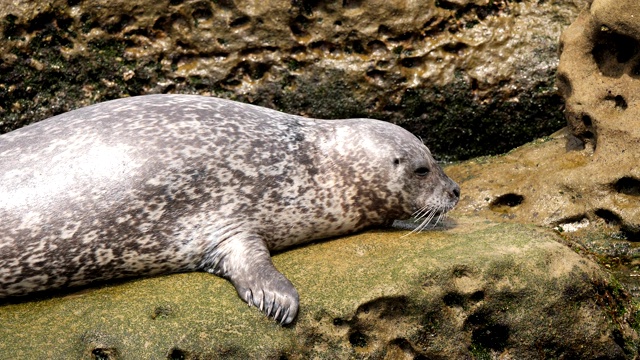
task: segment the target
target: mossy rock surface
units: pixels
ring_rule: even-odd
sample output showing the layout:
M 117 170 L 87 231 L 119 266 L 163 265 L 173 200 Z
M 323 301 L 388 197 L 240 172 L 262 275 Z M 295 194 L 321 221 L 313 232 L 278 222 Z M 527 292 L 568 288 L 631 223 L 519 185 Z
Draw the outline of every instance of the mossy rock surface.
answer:
M 43 299 L 0 306 L 0 359 L 70 358 L 97 359 L 246 359 L 446 358 L 484 358 L 508 354 L 520 359 L 574 356 L 581 358 L 632 358 L 637 352 L 637 337 L 634 329 L 634 308 L 622 289 L 594 263 L 561 244 L 553 232 L 532 226 L 493 223 L 473 218 L 450 219 L 451 228 L 404 236 L 404 231 L 374 231 L 298 248 L 274 256 L 274 264 L 299 288 L 301 308 L 297 321 L 288 327 L 281 327 L 241 301 L 230 284 L 224 280 L 204 273 L 189 273 L 134 280 Z

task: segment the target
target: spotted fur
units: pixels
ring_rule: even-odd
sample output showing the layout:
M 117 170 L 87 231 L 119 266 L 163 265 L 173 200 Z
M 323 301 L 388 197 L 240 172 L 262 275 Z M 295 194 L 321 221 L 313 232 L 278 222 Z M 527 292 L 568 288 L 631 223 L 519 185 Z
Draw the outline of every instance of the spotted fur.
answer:
M 441 213 L 453 208 L 459 197 L 459 187 L 441 171 L 424 145 L 416 137 L 395 125 L 371 119 L 324 120 L 310 119 L 217 98 L 183 95 L 151 95 L 110 101 L 72 111 L 0 136 L 0 298 L 23 295 L 38 291 L 82 285 L 108 279 L 175 272 L 200 270 L 223 276 L 233 283 L 241 298 L 282 323 L 290 323 L 296 315 L 299 301 L 296 289 L 271 263 L 269 251 L 389 223 L 425 209 Z

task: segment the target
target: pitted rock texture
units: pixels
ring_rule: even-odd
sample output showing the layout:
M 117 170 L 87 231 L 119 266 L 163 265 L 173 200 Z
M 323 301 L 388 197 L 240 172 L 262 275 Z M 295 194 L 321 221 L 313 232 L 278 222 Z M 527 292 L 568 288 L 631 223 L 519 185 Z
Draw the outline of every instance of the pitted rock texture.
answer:
M 638 166 L 640 129 L 636 125 L 640 112 L 640 17 L 640 4 L 632 0 L 620 2 L 596 0 L 564 33 L 561 40 L 561 54 L 558 79 L 560 91 L 566 100 L 567 129 L 552 136 L 514 151 L 503 157 L 487 160 L 479 159 L 447 169 L 462 184 L 464 196 L 458 209 L 462 212 L 482 212 L 500 217 L 549 225 L 576 224 L 583 220 L 592 223 L 599 219 L 618 226 L 627 238 L 637 240 L 640 234 L 640 207 L 637 206 L 640 194 L 640 170 Z
M 587 0 L 525 1 L 498 0 L 398 1 L 306 1 L 172 0 L 156 1 L 56 0 L 50 1 L 0 0 L 0 131 L 4 132 L 88 104 L 124 96 L 168 92 L 210 94 L 258 104 L 291 113 L 320 118 L 373 117 L 398 123 L 418 135 L 442 158 L 466 158 L 481 154 L 502 152 L 559 128 L 562 123 L 561 104 L 553 83 L 557 61 L 557 37 L 585 5 Z
M 0 358 L 5 359 L 131 359 L 473 359 L 632 359 L 637 355 L 636 310 L 619 284 L 596 265 L 558 242 L 558 237 L 550 230 L 515 224 L 488 223 L 474 218 L 457 218 L 453 228 L 403 236 L 407 231 L 376 231 L 299 248 L 273 256 L 274 264 L 300 289 L 301 305 L 299 319 L 289 327 L 280 327 L 240 301 L 229 284 L 221 279 L 202 273 L 189 273 L 134 281 L 31 302 L 0 306 Z
M 640 113 L 640 9 L 638 1 L 611 1 L 595 0 L 564 33 L 561 40 L 562 51 L 558 71 L 559 88 L 566 101 L 567 129 L 523 147 L 503 156 L 487 159 L 477 159 L 450 167 L 446 171 L 452 178 L 460 183 L 463 195 L 456 212 L 479 214 L 488 218 L 524 222 L 553 226 L 597 253 L 604 262 L 621 272 L 621 278 L 636 296 L 640 296 L 640 249 L 635 245 L 640 238 L 640 169 L 638 165 L 640 132 L 637 123 Z

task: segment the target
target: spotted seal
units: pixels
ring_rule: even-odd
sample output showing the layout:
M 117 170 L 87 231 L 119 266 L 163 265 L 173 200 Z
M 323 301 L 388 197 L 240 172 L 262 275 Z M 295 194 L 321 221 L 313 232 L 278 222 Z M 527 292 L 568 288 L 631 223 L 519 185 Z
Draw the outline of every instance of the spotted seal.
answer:
M 269 252 L 314 240 L 353 232 L 417 214 L 425 218 L 451 210 L 459 199 L 459 188 L 437 165 L 427 148 L 415 136 L 395 125 L 372 119 L 321 120 L 311 119 L 222 99 L 190 95 L 149 95 L 109 101 L 65 113 L 0 136 L 0 297 L 18 296 L 44 290 L 77 286 L 115 278 L 203 270 L 231 281 L 242 299 L 283 324 L 291 323 L 297 313 L 300 299 L 292 283 L 273 266 Z

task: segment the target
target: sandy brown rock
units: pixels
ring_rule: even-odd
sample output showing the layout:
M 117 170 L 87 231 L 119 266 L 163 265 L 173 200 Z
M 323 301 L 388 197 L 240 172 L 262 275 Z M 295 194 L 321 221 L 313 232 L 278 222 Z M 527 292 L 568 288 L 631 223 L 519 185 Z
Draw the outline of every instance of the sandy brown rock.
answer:
M 374 1 L 310 1 L 170 0 L 156 1 L 56 0 L 48 1 L 0 0 L 0 128 L 2 132 L 84 105 L 113 98 L 150 93 L 171 92 L 210 94 L 246 101 L 289 112 L 323 118 L 372 117 L 399 123 L 423 138 L 437 155 L 465 158 L 480 154 L 499 153 L 558 128 L 562 125 L 561 103 L 553 84 L 557 60 L 557 40 L 562 29 L 574 19 L 587 0 L 537 1 L 484 0 Z
M 640 238 L 640 172 L 638 167 L 640 131 L 636 125 L 640 112 L 639 104 L 640 84 L 640 19 L 638 15 L 638 3 L 634 1 L 595 1 L 562 35 L 562 50 L 558 80 L 560 90 L 566 100 L 567 129 L 498 157 L 478 159 L 447 168 L 451 176 L 461 184 L 463 197 L 457 211 L 461 213 L 482 215 L 487 218 L 538 224 L 555 227 L 569 238 L 597 254 L 601 262 L 615 270 L 620 278 L 635 296 L 640 296 L 640 249 L 635 244 Z
M 596 1 L 563 33 L 561 59 L 559 69 L 559 87 L 566 100 L 566 112 L 569 128 L 543 141 L 520 148 L 504 156 L 484 161 L 480 159 L 449 168 L 453 177 L 462 183 L 464 197 L 459 208 L 461 212 L 482 213 L 486 216 L 547 225 L 574 226 L 602 221 L 617 225 L 627 238 L 635 240 L 640 232 L 640 170 L 638 166 L 640 129 L 636 125 L 640 112 L 640 17 L 636 1 Z
M 596 265 L 558 242 L 558 236 L 546 229 L 514 224 L 498 224 L 475 218 L 457 218 L 453 227 L 403 237 L 404 231 L 376 231 L 299 248 L 274 256 L 274 263 L 298 288 L 301 298 L 301 309 L 298 320 L 290 327 L 282 328 L 242 302 L 227 281 L 204 273 L 182 274 L 137 280 L 32 302 L 0 306 L 0 359 L 36 359 L 40 358 L 127 359 L 135 358 L 168 359 L 351 359 L 356 358 L 433 359 L 492 358 L 534 359 L 554 358 L 609 359 L 633 358 L 637 353 L 635 309 L 618 283 Z

